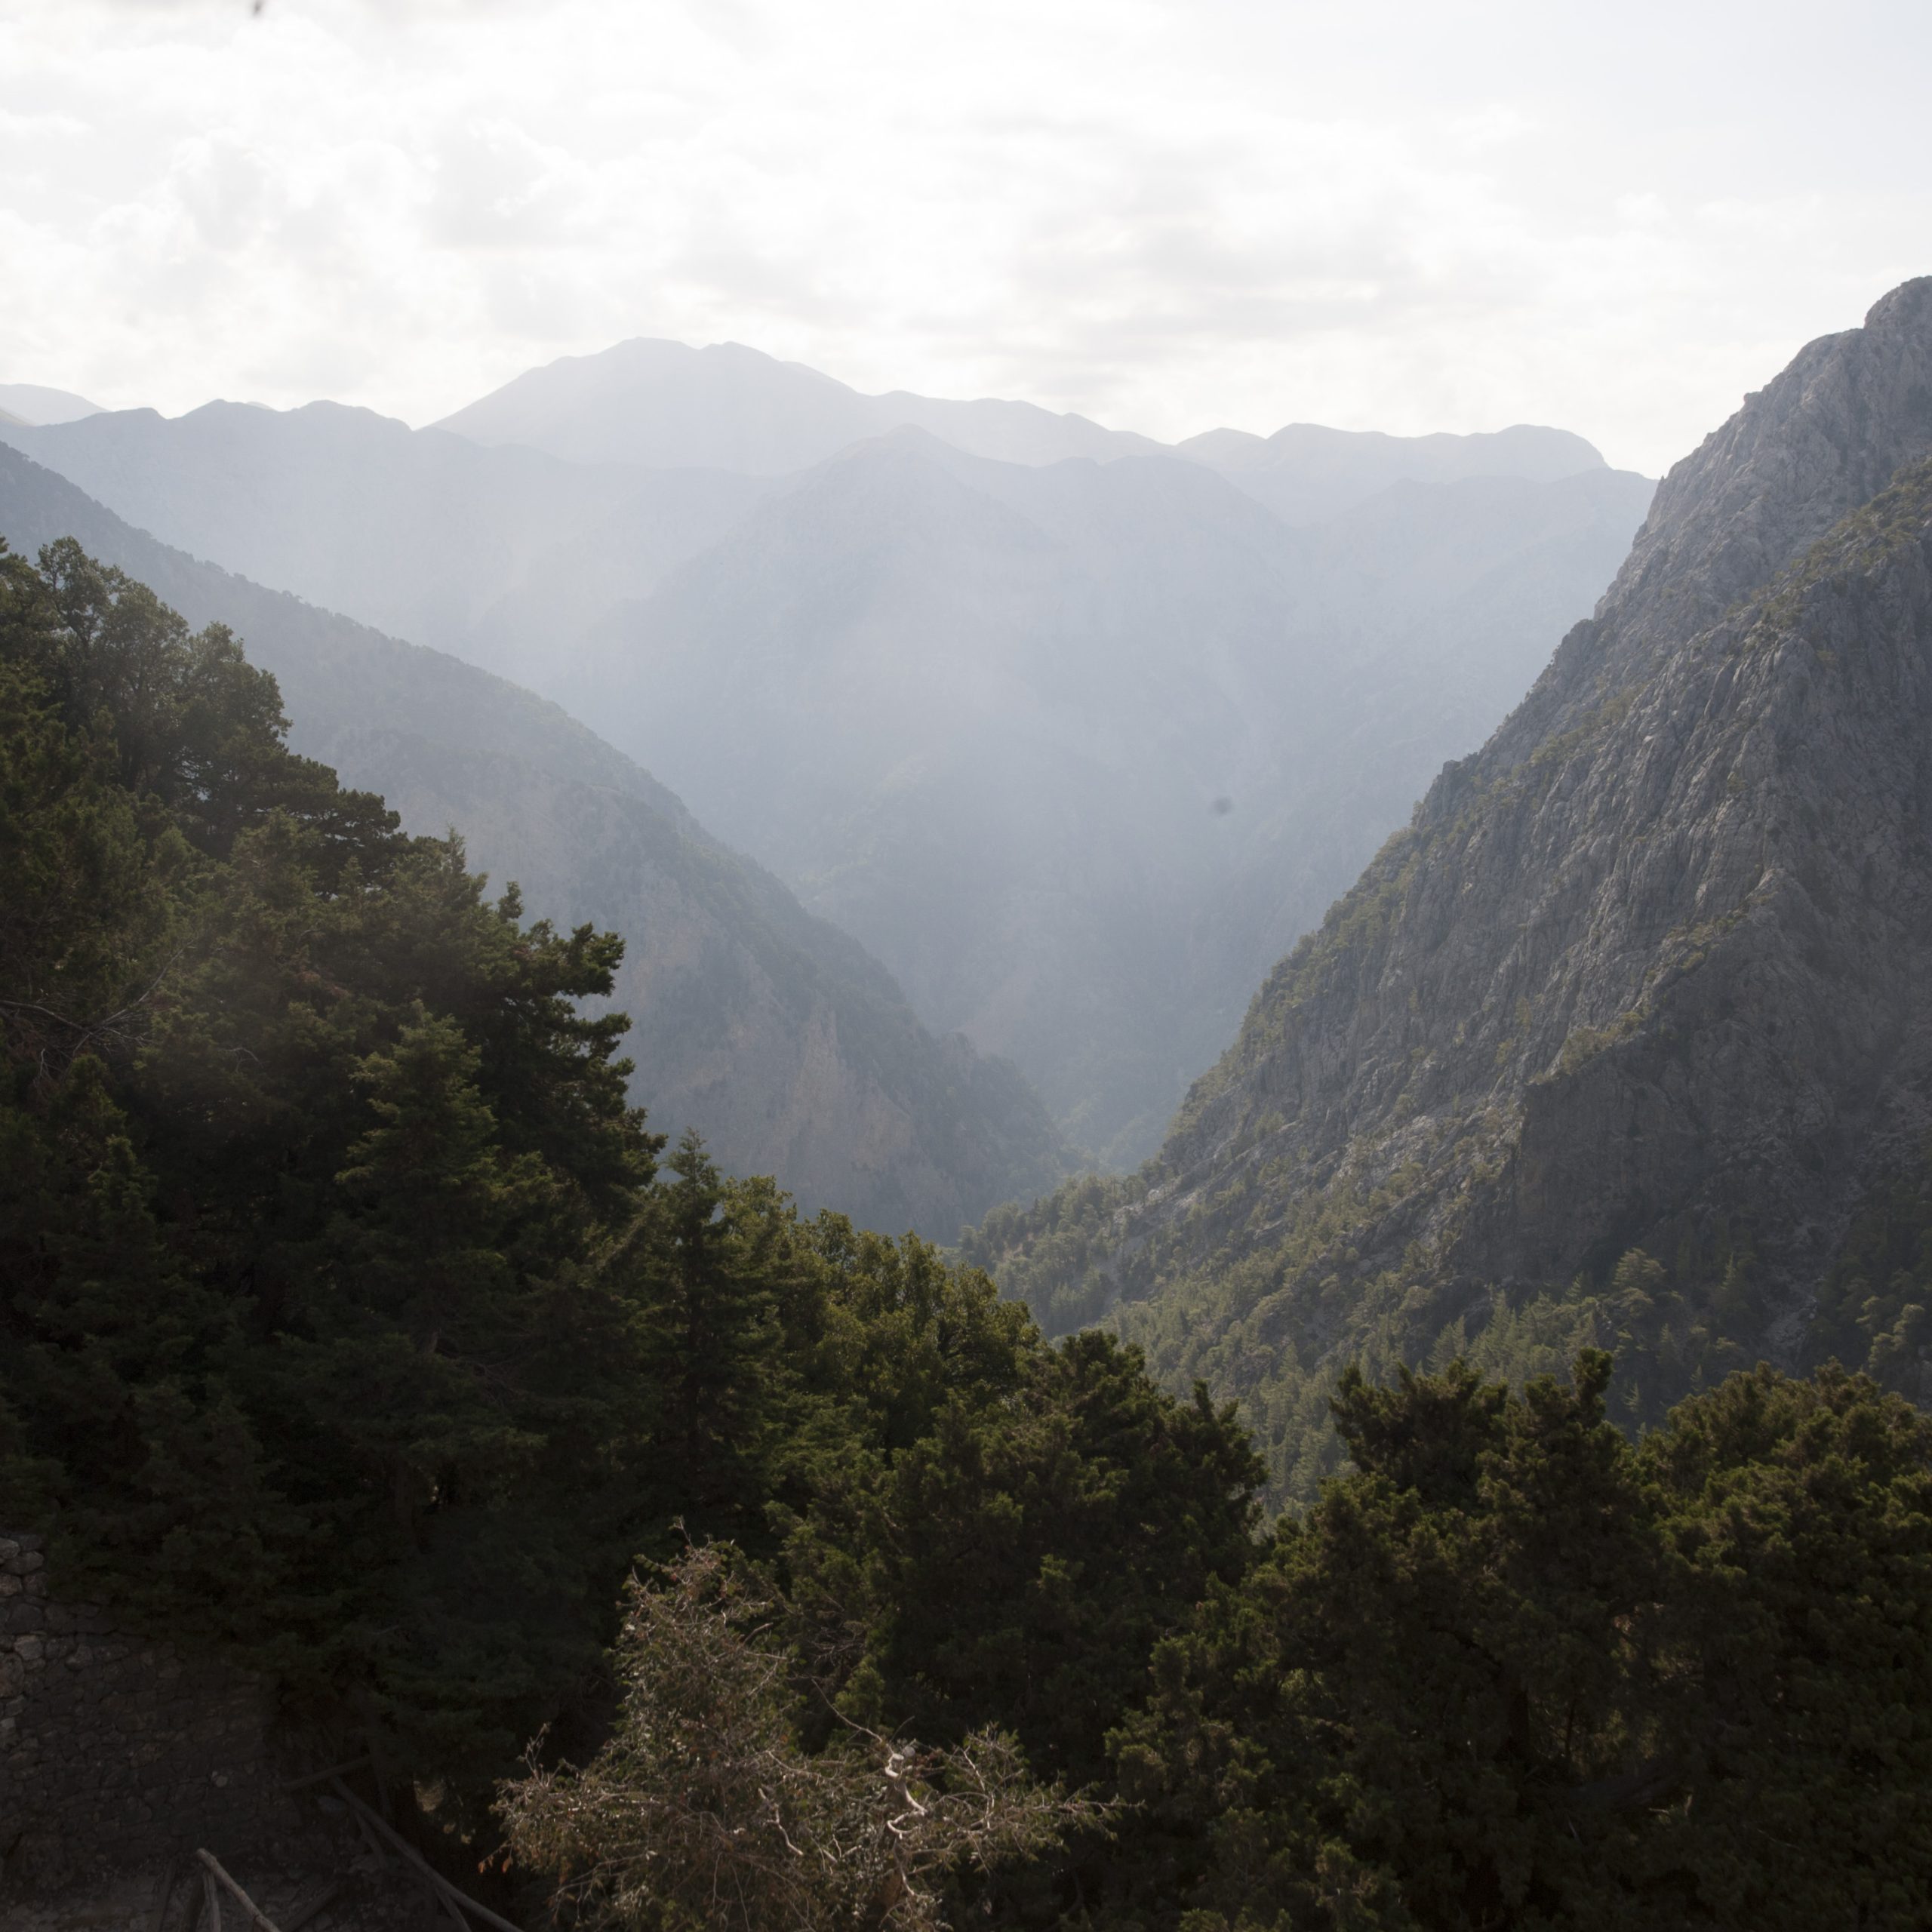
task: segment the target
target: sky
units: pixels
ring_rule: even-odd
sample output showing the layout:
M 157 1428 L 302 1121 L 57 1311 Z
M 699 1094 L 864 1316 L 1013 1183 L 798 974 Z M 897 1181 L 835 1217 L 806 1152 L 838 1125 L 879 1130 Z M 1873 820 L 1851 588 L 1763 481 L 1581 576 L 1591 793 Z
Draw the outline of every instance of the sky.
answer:
M 0 378 L 176 414 L 218 396 L 288 407 L 324 395 L 426 423 L 535 365 L 637 335 L 748 343 L 868 389 L 1021 397 L 1171 441 L 1220 424 L 1266 432 L 1294 420 L 1410 434 L 1552 422 L 1589 435 L 1615 464 L 1659 473 L 1815 335 L 1852 325 L 1888 287 L 1932 269 L 1931 6 L 1915 4 L 1457 4 L 1457 0 L 0 0 Z

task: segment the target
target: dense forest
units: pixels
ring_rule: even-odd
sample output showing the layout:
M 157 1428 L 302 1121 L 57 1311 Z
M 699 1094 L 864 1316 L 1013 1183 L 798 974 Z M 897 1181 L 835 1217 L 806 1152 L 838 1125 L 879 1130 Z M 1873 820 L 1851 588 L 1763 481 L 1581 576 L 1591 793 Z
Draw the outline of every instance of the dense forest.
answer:
M 195 633 L 146 589 L 66 544 L 0 559 L 0 1520 L 45 1527 L 62 1570 L 133 1619 L 192 1626 L 276 1678 L 292 1713 L 367 1748 L 421 1831 L 497 1861 L 525 1918 L 654 1931 L 962 1924 L 1198 1932 L 1306 1928 L 1920 1927 L 1932 1915 L 1932 1426 L 1900 1395 L 1829 1367 L 1807 1380 L 1713 1358 L 1710 1386 L 1629 1432 L 1609 1419 L 1611 1357 L 1592 1347 L 1512 1389 L 1459 1360 L 1334 1385 L 1335 1475 L 1297 1513 L 1267 1521 L 1265 1469 L 1235 1411 L 1157 1386 L 1135 1348 L 1093 1329 L 1054 1341 L 971 1264 L 796 1209 L 771 1181 L 725 1179 L 693 1137 L 669 1145 L 626 1100 L 623 1016 L 598 1011 L 622 954 L 617 935 L 525 922 L 513 886 L 491 898 L 455 841 L 405 837 L 383 802 L 287 750 L 278 688 L 219 626 Z M 1927 1202 L 1910 1186 L 1848 1257 L 1827 1312 L 1921 1323 Z M 1634 1260 L 1608 1289 L 1638 1346 L 1663 1286 Z

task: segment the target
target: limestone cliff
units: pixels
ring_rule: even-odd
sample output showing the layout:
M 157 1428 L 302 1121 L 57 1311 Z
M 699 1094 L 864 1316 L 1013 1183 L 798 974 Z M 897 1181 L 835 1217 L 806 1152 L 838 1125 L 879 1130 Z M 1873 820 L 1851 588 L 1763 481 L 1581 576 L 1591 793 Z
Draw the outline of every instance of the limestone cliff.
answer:
M 1932 278 L 1894 291 L 1857 330 L 1816 342 L 1667 478 L 1629 558 L 1592 619 L 1574 629 L 1527 698 L 1480 753 L 1446 768 L 1404 829 L 1259 990 L 1236 1044 L 1191 1092 L 1157 1161 L 1124 1186 L 1077 1189 L 986 1229 L 977 1246 L 1008 1282 L 1067 1322 L 1120 1306 L 1175 1374 L 1195 1371 L 1253 1398 L 1263 1425 L 1287 1444 L 1324 1369 L 1345 1354 L 1415 1359 L 1458 1345 L 1546 1289 L 1600 1281 L 1637 1247 L 1688 1274 L 1748 1246 L 1761 1291 L 1730 1315 L 1726 1346 L 1790 1359 L 1802 1351 L 1808 1300 L 1866 1187 L 1916 1143 L 1932 1111 Z

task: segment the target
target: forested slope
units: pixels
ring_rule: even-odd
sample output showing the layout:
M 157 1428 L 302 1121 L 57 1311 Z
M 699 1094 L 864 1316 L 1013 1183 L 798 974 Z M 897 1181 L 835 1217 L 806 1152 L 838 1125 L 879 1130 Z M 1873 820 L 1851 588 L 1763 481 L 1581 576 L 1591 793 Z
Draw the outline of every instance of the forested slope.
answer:
M 1512 1392 L 1469 1371 L 1337 1386 L 1334 1421 L 1353 1469 L 1306 1513 L 1260 1534 L 1262 1466 L 1232 1409 L 1162 1393 L 1135 1349 L 1100 1331 L 1053 1343 L 982 1274 L 829 1213 L 804 1220 L 768 1180 L 725 1181 L 693 1139 L 670 1151 L 626 1101 L 623 1016 L 605 1012 L 623 940 L 525 921 L 512 894 L 491 900 L 453 841 L 405 835 L 383 801 L 285 748 L 278 688 L 219 625 L 195 632 L 146 589 L 63 541 L 32 564 L 0 550 L 0 1521 L 41 1529 L 63 1589 L 266 1673 L 321 1761 L 362 1760 L 401 1832 L 521 1919 L 653 1932 L 932 1932 L 969 1923 L 1020 1932 L 1469 1932 L 1474 1927 L 1794 1932 L 1848 1915 L 1871 1932 L 1916 1932 L 1932 1903 L 1932 1426 L 1901 1399 L 1835 1371 L 1797 1382 L 1763 1368 L 1679 1406 L 1640 1447 L 1605 1422 L 1606 1355 Z M 0 1783 L 9 1906 L 32 1883 L 35 1792 Z M 1896 496 L 1860 539 L 1867 561 L 1918 542 L 1925 498 Z
M 602 1012 L 623 948 L 617 935 L 525 922 L 513 895 L 491 900 L 454 841 L 405 835 L 380 800 L 283 748 L 277 688 L 219 626 L 194 633 L 149 591 L 62 543 L 32 566 L 0 552 L 0 1515 L 51 1529 L 72 1583 L 273 1670 L 297 1706 L 387 1739 L 403 1764 L 483 1795 L 539 1727 L 590 1694 L 623 1570 L 639 1552 L 669 1555 L 687 1531 L 769 1553 L 790 1522 L 796 1567 L 824 1566 L 824 1617 L 855 1614 L 868 1583 L 841 1570 L 897 1515 L 923 1536 L 986 1512 L 1023 1574 L 1043 1540 L 1112 1580 L 1030 1660 L 1001 1634 L 1026 1614 L 998 1565 L 952 1566 L 985 1532 L 899 1553 L 908 1623 L 869 1619 L 872 1688 L 921 1672 L 929 1734 L 946 1731 L 948 1700 L 986 1701 L 997 1675 L 1042 1768 L 1098 1767 L 1104 1710 L 1134 1695 L 1148 1646 L 1205 1586 L 1245 1562 L 1257 1468 L 1229 1417 L 1160 1395 L 1130 1354 L 1102 1339 L 1050 1352 L 1020 1309 L 912 1237 L 897 1244 L 829 1214 L 808 1221 L 766 1180 L 725 1182 L 694 1138 L 671 1152 L 626 1100 L 625 1017 Z M 941 1608 L 958 1643 L 979 1627 L 988 1657 L 937 1680 L 930 1659 L 890 1657 Z M 1054 1645 L 1078 1638 L 1079 1683 L 1109 1685 L 1103 1709 L 1055 1684 Z M 972 1465 L 980 1484 L 908 1506 L 873 1493 L 890 1482 L 955 1484 Z
M 636 1096 L 669 1127 L 697 1127 L 731 1171 L 774 1173 L 811 1205 L 838 1204 L 870 1224 L 949 1235 L 991 1204 L 1033 1195 L 1065 1171 L 1058 1140 L 1038 1102 L 1013 1069 L 924 1029 L 887 972 L 847 936 L 808 915 L 770 874 L 712 839 L 665 787 L 554 705 L 439 653 L 400 642 L 169 549 L 11 449 L 0 448 L 0 533 L 23 550 L 69 534 L 146 583 L 195 623 L 226 622 L 281 684 L 295 747 L 385 792 L 413 830 L 463 832 L 471 861 L 500 880 L 518 879 L 534 914 L 617 928 L 628 943 L 614 995 L 633 1015 Z

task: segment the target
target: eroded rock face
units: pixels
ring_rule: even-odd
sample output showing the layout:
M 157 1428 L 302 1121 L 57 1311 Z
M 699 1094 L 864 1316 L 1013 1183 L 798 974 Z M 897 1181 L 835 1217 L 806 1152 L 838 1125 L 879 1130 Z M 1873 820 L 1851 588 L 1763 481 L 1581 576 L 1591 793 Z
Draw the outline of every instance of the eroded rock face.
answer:
M 1614 586 L 1487 746 L 1445 772 L 1356 886 L 1261 987 L 1235 1046 L 1192 1092 L 1156 1164 L 1116 1199 L 1106 1233 L 1076 1258 L 1023 1229 L 1007 1257 L 1009 1284 L 1089 1315 L 1110 1300 L 1145 1303 L 1140 1324 L 1179 1367 L 1206 1367 L 1225 1388 L 1255 1387 L 1283 1349 L 1309 1357 L 1359 1343 L 1359 1297 L 1374 1281 L 1401 1347 L 1419 1355 L 1494 1285 L 1517 1294 L 1608 1268 L 1621 1253 L 1748 1235 L 1785 1289 L 1754 1343 L 1788 1357 L 1803 1300 L 1866 1180 L 1932 1119 L 1932 278 L 1894 291 L 1858 330 L 1817 342 L 1669 477 Z
M 1844 1171 L 1878 1100 L 1881 1063 L 1907 1032 L 1927 867 L 1921 832 L 1932 719 L 1923 547 L 1906 542 L 1865 559 L 1857 534 L 1839 540 L 1777 597 L 1740 607 L 1932 446 L 1932 279 L 1897 291 L 1859 330 L 1815 344 L 1673 474 L 1597 617 L 1571 634 L 1534 692 L 1481 754 L 1447 771 L 1319 938 L 1272 975 L 1235 1048 L 1195 1095 L 1163 1157 L 1183 1175 L 1237 1158 L 1303 1167 L 1312 1181 L 1352 1155 L 1378 1186 L 1407 1158 L 1422 1156 L 1425 1176 L 1388 1232 L 1453 1238 L 1459 1272 L 1552 1277 L 1697 1206 L 1768 1218 L 1792 1224 L 1824 1208 L 1814 1177 Z M 1433 1195 L 1507 1152 L 1507 1171 L 1474 1185 L 1459 1226 Z

